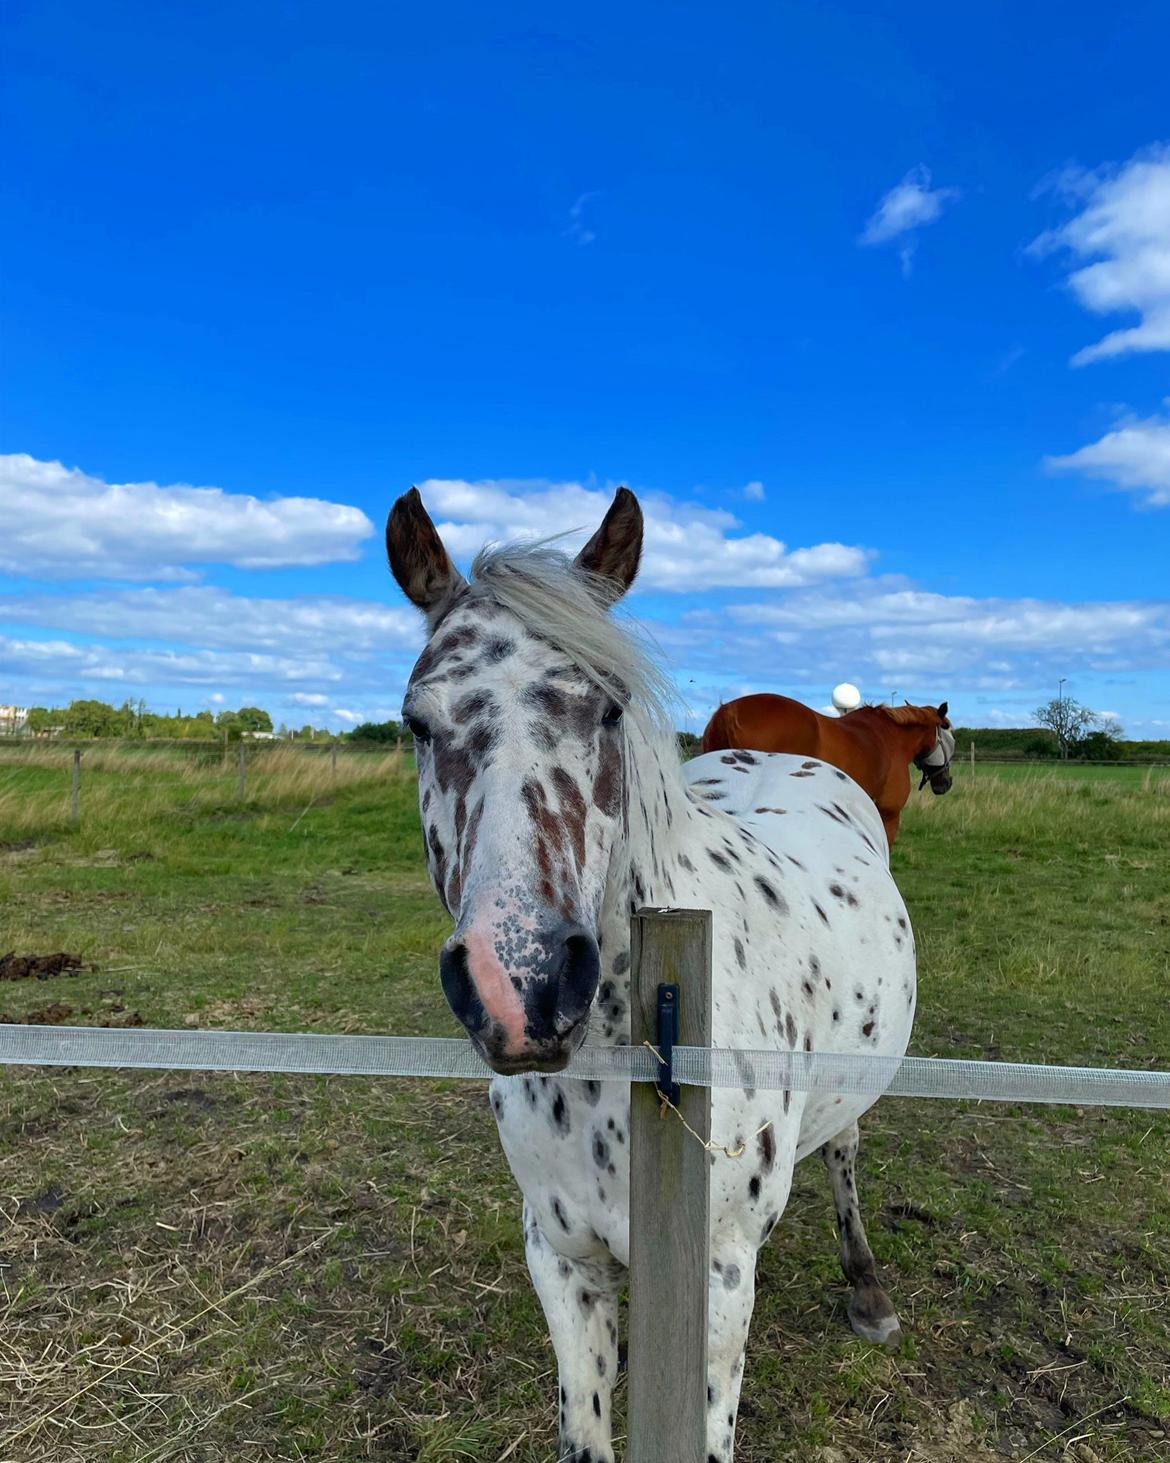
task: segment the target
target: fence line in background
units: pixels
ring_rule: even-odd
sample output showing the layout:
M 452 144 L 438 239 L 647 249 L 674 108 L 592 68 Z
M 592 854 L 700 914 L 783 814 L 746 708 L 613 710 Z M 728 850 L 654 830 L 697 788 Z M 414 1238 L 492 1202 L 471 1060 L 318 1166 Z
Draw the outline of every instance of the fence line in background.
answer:
M 78 748 L 73 750 L 72 766 L 70 808 L 71 821 L 74 826 L 78 825 L 80 816 L 80 772 L 81 752 Z

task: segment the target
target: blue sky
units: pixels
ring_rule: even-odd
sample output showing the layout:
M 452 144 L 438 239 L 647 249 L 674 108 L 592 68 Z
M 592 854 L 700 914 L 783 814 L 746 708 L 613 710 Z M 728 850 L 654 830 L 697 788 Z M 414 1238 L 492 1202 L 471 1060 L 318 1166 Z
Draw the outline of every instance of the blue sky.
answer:
M 686 694 L 694 727 L 720 697 L 770 688 L 822 705 L 836 680 L 855 679 L 868 696 L 949 701 L 962 722 L 1019 725 L 1064 675 L 1073 694 L 1145 734 L 1170 736 L 1170 123 L 1164 89 L 1170 18 L 1161 5 L 984 6 L 976 13 L 857 4 L 619 7 L 28 3 L 4 8 L 0 453 L 0 702 L 141 696 L 159 709 L 259 702 L 296 725 L 394 714 L 420 634 L 384 571 L 380 527 L 393 496 L 416 481 L 461 558 L 485 536 L 588 528 L 620 481 L 642 494 L 649 512 L 647 574 L 629 609 L 649 624 Z

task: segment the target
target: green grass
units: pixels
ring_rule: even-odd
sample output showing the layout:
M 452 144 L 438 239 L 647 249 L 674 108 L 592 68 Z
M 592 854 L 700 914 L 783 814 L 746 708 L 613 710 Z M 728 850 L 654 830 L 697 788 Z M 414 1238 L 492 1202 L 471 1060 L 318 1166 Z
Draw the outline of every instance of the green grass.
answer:
M 163 1460 L 509 1460 L 544 1463 L 555 1455 L 555 1367 L 519 1245 L 518 1204 L 479 1085 L 190 1074 L 11 1070 L 0 1079 L 0 1280 L 0 1459 L 5 1463 L 159 1463 Z M 740 1433 L 741 1463 L 781 1460 L 1170 1459 L 1170 1122 L 1161 1114 L 886 1101 L 865 1120 L 860 1180 L 872 1240 L 908 1336 L 900 1354 L 885 1355 L 848 1332 L 825 1183 L 815 1163 L 799 1169 L 785 1221 L 763 1255 Z M 42 981 L 0 982 L 0 1013 L 18 1021 L 68 1005 L 67 1021 L 454 1034 L 434 970 L 446 922 L 425 881 L 410 772 L 393 759 L 343 756 L 335 782 L 325 757 L 256 756 L 244 805 L 235 802 L 235 769 L 168 756 L 86 753 L 80 828 L 68 827 L 68 757 L 0 751 L 0 952 L 78 952 L 95 968 Z M 948 798 L 914 798 L 893 860 L 919 935 L 921 989 L 915 1052 L 1125 1066 L 1170 1065 L 1170 896 L 1165 877 L 1170 777 L 1139 770 L 994 768 L 960 776 Z

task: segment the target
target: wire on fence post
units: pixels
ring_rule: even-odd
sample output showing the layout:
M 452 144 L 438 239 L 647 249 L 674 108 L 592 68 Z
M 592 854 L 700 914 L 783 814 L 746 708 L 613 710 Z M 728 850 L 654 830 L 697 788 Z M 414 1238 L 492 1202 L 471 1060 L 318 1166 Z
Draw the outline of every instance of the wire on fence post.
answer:
M 241 740 L 238 751 L 238 801 L 243 802 L 245 798 L 245 779 L 246 759 L 245 748 Z
M 703 1463 L 706 1458 L 710 1159 L 704 1146 L 687 1133 L 687 1126 L 705 1142 L 710 1139 L 711 1089 L 685 1085 L 677 1094 L 678 1114 L 666 1108 L 656 1087 L 642 1081 L 631 1083 L 631 1129 L 628 1451 L 628 1463 Z M 666 1035 L 682 1044 L 710 1047 L 712 918 L 707 910 L 641 910 L 632 917 L 632 1044 L 647 1042 L 661 1051 L 660 1004 L 671 1029 Z
M 80 803 L 80 770 L 81 750 L 76 748 L 73 751 L 70 810 L 71 822 L 74 827 L 79 825 Z

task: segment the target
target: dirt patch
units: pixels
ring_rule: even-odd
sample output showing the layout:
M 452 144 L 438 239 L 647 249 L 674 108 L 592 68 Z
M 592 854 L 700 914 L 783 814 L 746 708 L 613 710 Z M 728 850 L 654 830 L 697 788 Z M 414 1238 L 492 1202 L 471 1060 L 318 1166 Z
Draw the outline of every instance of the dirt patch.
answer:
M 218 1100 L 203 1089 L 197 1088 L 177 1088 L 163 1094 L 162 1099 L 165 1103 L 183 1103 L 192 1107 L 206 1110 L 219 1105 Z
M 65 1201 L 65 1194 L 55 1184 L 51 1184 L 40 1193 L 29 1198 L 22 1200 L 17 1210 L 18 1216 L 54 1213 L 62 1207 Z
M 65 1002 L 53 1002 L 47 1006 L 27 1013 L 23 1016 L 15 1016 L 8 1013 L 0 1013 L 0 1024 L 60 1025 L 66 1022 L 73 1013 L 73 1007 Z
M 17 955 L 14 951 L 0 957 L 0 980 L 17 980 L 31 978 L 43 980 L 64 974 L 73 974 L 86 969 L 97 969 L 92 965 L 88 966 L 80 956 L 64 952 L 40 955 Z

